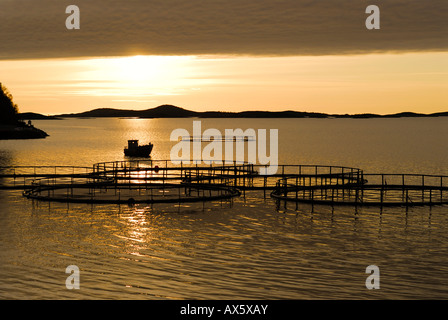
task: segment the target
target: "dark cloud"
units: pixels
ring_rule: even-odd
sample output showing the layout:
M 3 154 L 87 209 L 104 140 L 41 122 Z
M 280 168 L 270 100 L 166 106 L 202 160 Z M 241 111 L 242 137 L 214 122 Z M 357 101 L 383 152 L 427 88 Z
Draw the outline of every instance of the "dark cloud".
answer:
M 210 54 L 289 55 L 308 55 L 339 54 L 396 51 L 446 51 L 448 47 L 448 27 L 446 16 L 448 1 L 444 0 L 419 1 L 415 0 L 318 0 L 121 0 L 76 0 L 72 1 L 58 0 L 0 0 L 0 59 L 14 59 L 95 56 L 116 56 L 132 54 L 161 54 L 165 55 Z M 81 30 L 67 30 L 65 26 L 65 7 L 74 3 L 81 9 Z M 367 15 L 364 10 L 371 4 L 379 5 L 381 12 L 381 30 L 367 30 L 364 25 Z

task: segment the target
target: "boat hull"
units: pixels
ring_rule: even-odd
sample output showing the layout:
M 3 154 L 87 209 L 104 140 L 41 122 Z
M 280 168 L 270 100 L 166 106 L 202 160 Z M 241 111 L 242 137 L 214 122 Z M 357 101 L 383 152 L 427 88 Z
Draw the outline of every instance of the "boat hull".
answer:
M 133 149 L 127 148 L 125 148 L 124 151 L 125 156 L 132 157 L 149 157 L 153 148 L 153 146 L 152 144 L 148 144 L 150 145 L 139 146 L 136 148 L 131 148 Z

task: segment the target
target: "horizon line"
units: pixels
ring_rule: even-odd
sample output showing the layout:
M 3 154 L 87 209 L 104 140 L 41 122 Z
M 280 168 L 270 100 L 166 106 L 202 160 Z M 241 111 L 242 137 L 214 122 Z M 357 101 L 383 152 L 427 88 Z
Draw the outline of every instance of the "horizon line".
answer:
M 403 111 L 392 113 L 377 113 L 373 112 L 353 113 L 341 112 L 343 113 L 330 113 L 315 111 L 307 111 L 292 109 L 287 109 L 275 111 L 259 109 L 253 110 L 229 111 L 213 110 L 199 111 L 188 109 L 169 104 L 163 104 L 155 107 L 142 109 L 125 109 L 106 107 L 99 107 L 79 112 L 46 114 L 30 111 L 19 112 L 18 114 L 32 114 L 55 117 L 60 116 L 74 116 L 96 111 L 103 110 L 126 112 L 141 112 L 150 111 L 158 108 L 167 107 L 172 107 L 189 112 L 200 114 L 214 113 L 221 114 L 231 114 L 236 115 L 242 113 L 260 113 L 279 114 L 289 112 L 295 113 L 310 114 L 332 116 L 361 116 L 365 115 L 378 116 L 394 116 L 404 114 L 411 114 L 423 116 L 428 116 L 446 113 L 448 114 L 448 108 L 437 112 L 425 113 L 414 111 Z M 135 118 L 135 116 L 129 116 L 129 118 Z M 186 115 L 181 117 L 187 117 Z

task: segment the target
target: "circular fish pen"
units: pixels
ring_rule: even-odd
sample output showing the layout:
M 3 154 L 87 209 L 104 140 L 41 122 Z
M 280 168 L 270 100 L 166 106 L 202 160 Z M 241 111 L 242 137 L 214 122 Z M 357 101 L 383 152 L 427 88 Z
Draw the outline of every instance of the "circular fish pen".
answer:
M 318 178 L 319 183 L 303 185 L 297 182 L 297 177 L 285 177 L 279 180 L 276 188 L 271 194 L 272 197 L 279 200 L 317 204 L 332 205 L 367 206 L 427 206 L 448 204 L 448 176 L 405 174 L 367 174 L 361 173 L 358 179 L 354 179 L 345 182 L 340 180 L 335 184 L 329 184 Z
M 333 185 L 349 183 L 357 183 L 362 177 L 363 172 L 361 169 L 348 167 L 336 166 L 314 165 L 279 165 L 278 168 L 277 173 L 272 175 L 253 175 L 247 184 L 239 185 L 240 188 L 251 189 L 262 189 L 273 190 L 278 188 L 278 183 L 285 178 L 290 178 L 293 183 L 298 186 L 308 187 L 318 185 Z M 265 166 L 254 166 L 254 171 L 259 172 Z
M 238 165 L 215 166 L 211 165 L 175 166 L 168 166 L 168 161 L 120 161 L 95 164 L 90 175 L 79 175 L 43 178 L 37 179 L 23 192 L 24 196 L 30 199 L 58 202 L 103 204 L 172 203 L 199 202 L 230 199 L 241 195 L 240 190 L 234 186 L 234 176 L 241 176 L 251 174 L 252 166 L 246 164 Z

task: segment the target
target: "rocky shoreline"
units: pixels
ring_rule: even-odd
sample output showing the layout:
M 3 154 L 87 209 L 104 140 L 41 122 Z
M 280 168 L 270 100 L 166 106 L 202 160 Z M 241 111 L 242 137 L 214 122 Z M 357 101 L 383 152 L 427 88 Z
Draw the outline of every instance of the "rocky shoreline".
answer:
M 0 140 L 26 139 L 41 139 L 45 138 L 49 136 L 47 133 L 42 130 L 36 128 L 32 125 L 23 123 L 24 124 L 12 125 L 0 125 Z

